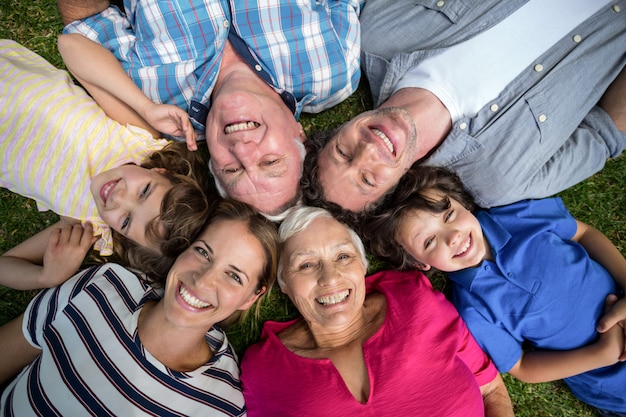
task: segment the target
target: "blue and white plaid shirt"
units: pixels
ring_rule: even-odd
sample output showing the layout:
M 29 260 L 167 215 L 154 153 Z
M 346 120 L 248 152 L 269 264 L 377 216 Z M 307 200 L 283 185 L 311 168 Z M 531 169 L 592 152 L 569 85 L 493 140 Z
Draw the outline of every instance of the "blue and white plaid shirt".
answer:
M 360 78 L 360 38 L 359 13 L 365 0 L 272 0 L 231 0 L 145 1 L 125 0 L 125 15 L 113 5 L 101 13 L 69 24 L 63 33 L 79 33 L 104 46 L 114 54 L 129 75 L 148 97 L 156 102 L 174 104 L 189 111 L 191 118 L 204 124 L 210 98 L 220 66 L 224 45 L 229 36 L 234 47 L 263 78 L 278 91 L 297 117 L 303 112 L 319 112 L 344 100 L 357 88 Z

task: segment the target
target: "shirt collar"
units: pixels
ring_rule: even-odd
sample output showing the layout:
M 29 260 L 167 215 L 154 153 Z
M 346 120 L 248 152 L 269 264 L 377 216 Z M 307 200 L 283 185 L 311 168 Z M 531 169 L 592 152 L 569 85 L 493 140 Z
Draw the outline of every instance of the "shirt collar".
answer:
M 512 238 L 508 231 L 503 228 L 500 224 L 495 221 L 487 211 L 480 210 L 475 214 L 481 226 L 483 233 L 486 239 L 488 238 L 487 244 L 490 246 L 492 254 L 495 258 L 502 249 L 509 241 Z M 483 268 L 489 268 L 489 261 L 483 261 L 479 266 L 465 269 L 453 272 L 447 274 L 450 279 L 463 286 L 469 290 L 474 279 Z

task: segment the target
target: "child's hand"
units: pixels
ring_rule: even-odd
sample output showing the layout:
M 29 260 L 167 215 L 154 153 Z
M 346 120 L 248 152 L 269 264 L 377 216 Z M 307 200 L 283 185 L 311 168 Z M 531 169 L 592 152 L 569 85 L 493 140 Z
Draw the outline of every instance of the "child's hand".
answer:
M 166 104 L 159 104 L 151 102 L 147 108 L 143 109 L 142 114 L 144 118 L 152 127 L 161 132 L 173 136 L 184 137 L 189 149 L 193 151 L 197 150 L 196 138 L 196 134 L 186 112 L 177 106 Z
M 605 308 L 605 313 L 598 322 L 596 329 L 598 332 L 603 333 L 616 326 L 621 327 L 624 339 L 626 339 L 626 297 L 618 300 L 616 295 L 611 294 L 607 298 L 607 305 L 611 302 L 611 308 Z M 620 361 L 626 360 L 626 352 L 623 352 L 620 357 Z
M 90 248 L 97 239 L 93 234 L 93 228 L 91 223 L 86 223 L 84 227 L 77 223 L 73 225 L 67 225 L 53 230 L 50 235 L 44 255 L 41 279 L 41 286 L 46 288 L 56 286 L 64 282 L 77 272 Z
M 600 339 L 596 343 L 602 354 L 610 361 L 607 365 L 626 359 L 625 346 L 625 334 L 623 328 L 618 320 L 612 320 L 613 325 L 607 329 L 606 325 L 609 321 L 602 323 L 604 331 L 601 332 Z M 623 310 L 626 311 L 626 304 L 623 299 L 618 301 L 617 296 L 611 293 L 607 298 L 605 304 L 605 314 L 601 321 L 612 313 L 617 317 L 619 316 L 615 311 Z M 601 327 L 599 322 L 598 327 Z

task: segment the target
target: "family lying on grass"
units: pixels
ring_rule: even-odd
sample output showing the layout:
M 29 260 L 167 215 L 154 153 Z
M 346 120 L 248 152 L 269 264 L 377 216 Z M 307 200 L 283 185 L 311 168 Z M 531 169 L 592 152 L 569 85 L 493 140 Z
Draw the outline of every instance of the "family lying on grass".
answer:
M 477 1 L 469 7 L 454 1 L 437 7 L 389 0 L 346 1 L 321 5 L 283 1 L 275 4 L 223 1 L 210 4 L 125 0 L 123 11 L 103 0 L 58 0 L 65 27 L 58 46 L 68 68 L 90 93 L 75 85 L 69 75 L 12 40 L 0 41 L 0 106 L 0 186 L 34 199 L 40 209 L 58 212 L 62 220 L 0 256 L 0 284 L 17 289 L 47 288 L 31 301 L 23 315 L 0 327 L 0 383 L 4 384 L 0 410 L 17 415 L 408 415 L 513 416 L 512 404 L 498 370 L 529 382 L 564 379 L 574 394 L 606 416 L 626 415 L 625 385 L 626 259 L 602 233 L 572 217 L 559 198 L 547 198 L 592 175 L 626 148 L 626 1 Z M 289 322 L 266 322 L 261 340 L 245 352 L 240 377 L 239 361 L 223 330 L 250 309 L 256 311 L 276 280 L 302 316 Z M 358 85 L 363 67 L 377 107 L 328 132 L 312 133 L 308 139 L 297 120 L 301 112 L 320 112 L 347 98 Z M 421 271 L 444 271 L 453 285 L 452 304 L 433 288 Z M 367 277 L 366 249 L 403 272 L 386 271 Z M 105 262 L 77 273 L 92 246 Z M 196 154 L 196 139 L 206 139 L 210 160 Z

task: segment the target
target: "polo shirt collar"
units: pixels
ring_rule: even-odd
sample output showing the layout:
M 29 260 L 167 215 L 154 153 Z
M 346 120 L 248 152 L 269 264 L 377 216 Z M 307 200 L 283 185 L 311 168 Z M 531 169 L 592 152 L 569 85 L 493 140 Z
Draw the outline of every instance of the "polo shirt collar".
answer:
M 501 252 L 502 248 L 510 241 L 511 237 L 510 233 L 494 220 L 487 211 L 481 210 L 475 213 L 483 231 L 483 235 L 489 238 L 487 242 L 491 249 L 493 256 L 497 259 L 497 254 Z M 457 283 L 470 290 L 473 282 L 476 277 L 483 268 L 490 268 L 490 261 L 483 261 L 479 266 L 458 271 L 447 273 L 448 277 Z

